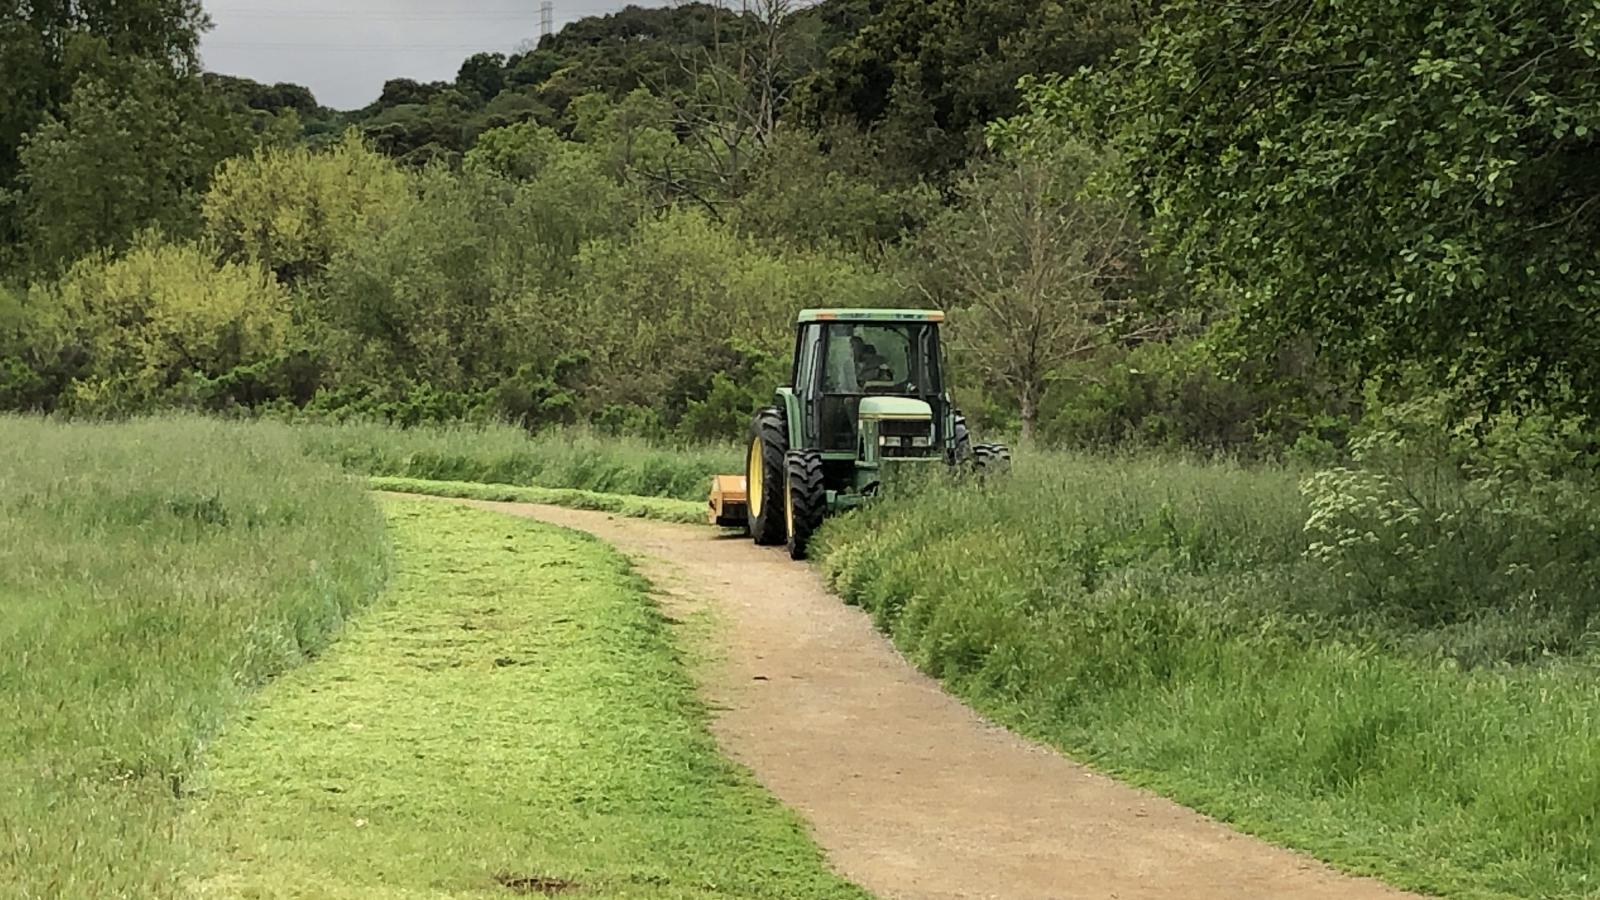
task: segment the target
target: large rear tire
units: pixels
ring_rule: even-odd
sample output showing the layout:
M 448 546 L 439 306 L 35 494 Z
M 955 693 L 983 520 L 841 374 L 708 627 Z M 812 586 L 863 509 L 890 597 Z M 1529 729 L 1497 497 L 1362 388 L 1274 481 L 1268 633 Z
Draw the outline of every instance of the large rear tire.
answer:
M 1012 461 L 1012 455 L 1010 449 L 1002 444 L 979 444 L 973 447 L 973 464 L 976 471 L 981 475 L 1002 473 L 1010 469 Z
M 826 493 L 823 476 L 823 460 L 819 451 L 788 451 L 786 458 L 786 514 L 787 548 L 792 559 L 801 560 L 806 558 L 811 537 L 821 525 L 826 513 Z
M 775 408 L 765 408 L 757 412 L 749 431 L 746 457 L 748 532 L 757 545 L 772 546 L 783 544 L 786 538 L 784 485 L 785 481 L 785 455 L 788 449 L 788 433 L 784 413 Z

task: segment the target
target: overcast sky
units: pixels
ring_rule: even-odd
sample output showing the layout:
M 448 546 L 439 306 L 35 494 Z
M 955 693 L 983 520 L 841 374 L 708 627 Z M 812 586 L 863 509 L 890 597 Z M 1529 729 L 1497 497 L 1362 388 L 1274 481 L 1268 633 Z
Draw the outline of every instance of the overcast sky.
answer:
M 376 99 L 387 79 L 404 76 L 421 81 L 452 80 L 464 58 L 478 51 L 510 52 L 524 41 L 538 39 L 541 0 L 456 0 L 450 3 L 396 0 L 203 0 L 215 26 L 202 40 L 203 61 L 209 70 L 268 82 L 288 81 L 308 86 L 323 105 L 341 109 L 359 108 Z M 613 12 L 627 5 L 627 0 L 554 0 L 554 27 L 585 16 Z M 633 0 L 638 5 L 665 5 L 661 0 Z

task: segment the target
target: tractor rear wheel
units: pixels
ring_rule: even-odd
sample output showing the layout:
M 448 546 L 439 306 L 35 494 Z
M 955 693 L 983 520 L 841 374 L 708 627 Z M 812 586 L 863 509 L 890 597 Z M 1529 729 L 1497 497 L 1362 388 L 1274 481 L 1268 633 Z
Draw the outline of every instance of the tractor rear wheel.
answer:
M 807 450 L 788 452 L 786 456 L 786 480 L 785 484 L 787 546 L 791 559 L 805 560 L 810 539 L 822 523 L 826 512 L 826 493 L 823 476 L 823 461 L 820 452 Z
M 788 449 L 788 432 L 784 413 L 775 408 L 765 408 L 757 412 L 750 429 L 747 445 L 747 530 L 757 545 L 771 546 L 784 543 L 786 537 L 784 504 L 785 454 Z
M 1011 450 L 1003 444 L 979 444 L 973 447 L 973 464 L 978 474 L 987 474 L 1004 472 L 1010 468 L 1012 460 Z

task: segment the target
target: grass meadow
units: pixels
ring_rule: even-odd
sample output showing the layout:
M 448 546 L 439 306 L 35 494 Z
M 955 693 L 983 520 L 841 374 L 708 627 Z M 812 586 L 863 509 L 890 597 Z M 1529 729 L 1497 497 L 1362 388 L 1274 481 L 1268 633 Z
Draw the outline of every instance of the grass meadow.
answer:
M 739 469 L 731 448 L 672 449 L 569 433 L 530 438 L 513 429 L 396 430 L 371 426 L 229 425 L 183 418 L 109 426 L 0 419 L 0 686 L 0 880 L 22 897 L 176 895 L 186 871 L 211 896 L 339 888 L 326 896 L 470 895 L 503 890 L 495 876 L 579 882 L 601 896 L 835 896 L 853 890 L 830 879 L 793 819 L 715 755 L 668 634 L 615 554 L 590 541 L 421 501 L 389 500 L 390 533 L 364 487 L 475 497 L 550 502 L 692 523 L 711 473 Z M 1590 897 L 1600 889 L 1600 493 L 1583 480 L 1493 474 L 1472 483 L 1375 471 L 1307 472 L 1163 458 L 1029 453 L 1003 478 L 916 483 L 823 527 L 814 555 L 842 598 L 867 610 L 911 660 L 994 720 L 1266 838 L 1406 887 L 1460 897 Z M 373 608 L 331 651 L 327 643 L 356 609 Z M 531 588 L 551 605 L 518 606 Z M 523 841 L 546 826 L 560 840 Z M 371 606 L 392 568 L 390 595 Z M 428 847 L 439 864 L 410 863 Z
M 842 898 L 866 896 L 830 873 L 799 819 L 718 754 L 673 635 L 623 558 L 592 539 L 502 516 L 420 500 L 374 500 L 364 479 L 307 455 L 307 436 L 285 426 L 170 418 L 107 426 L 0 417 L 0 734 L 0 895 L 8 897 L 494 897 L 581 888 L 582 897 L 691 899 L 719 897 Z M 396 481 L 393 487 L 501 495 L 698 522 L 700 504 L 662 498 L 621 498 L 581 491 Z
M 1588 571 L 1531 558 L 1543 588 L 1515 603 L 1496 589 L 1496 561 L 1421 553 L 1394 556 L 1383 573 L 1372 558 L 1348 569 L 1319 560 L 1306 526 L 1310 511 L 1293 472 L 1143 458 L 1110 459 L 1048 454 L 1022 458 L 1011 477 L 985 483 L 933 484 L 826 524 L 817 552 L 827 575 L 846 600 L 866 608 L 910 659 L 995 720 L 1250 831 L 1399 885 L 1460 896 L 1585 897 L 1600 888 L 1600 623 Z M 1538 542 L 1582 547 L 1587 530 Z M 1397 583 L 1437 585 L 1428 597 L 1393 589 Z
M 310 424 L 290 426 L 263 423 L 260 428 L 290 430 L 312 456 L 365 475 L 436 481 L 501 484 L 704 502 L 713 474 L 743 472 L 741 451 L 732 445 L 661 446 L 637 439 L 605 437 L 583 430 L 552 430 L 533 435 L 513 426 L 438 426 L 401 429 L 379 424 Z
M 0 418 L 0 684 L 0 882 L 11 897 L 155 897 L 176 895 L 184 851 L 174 834 L 181 808 L 210 737 L 254 688 L 323 649 L 348 616 L 376 596 L 388 562 L 381 519 L 362 489 L 332 467 L 308 462 L 290 434 L 191 419 L 156 420 L 117 426 L 48 424 L 34 419 Z

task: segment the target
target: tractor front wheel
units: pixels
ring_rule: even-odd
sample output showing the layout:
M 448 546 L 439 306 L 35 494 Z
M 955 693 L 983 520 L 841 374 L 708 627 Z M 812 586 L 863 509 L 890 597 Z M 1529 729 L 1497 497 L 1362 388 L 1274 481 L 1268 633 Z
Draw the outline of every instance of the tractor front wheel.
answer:
M 979 474 L 991 474 L 1004 472 L 1010 469 L 1012 457 L 1010 449 L 1002 444 L 979 444 L 973 447 L 973 465 Z
M 787 548 L 792 559 L 805 560 L 810 539 L 822 523 L 826 512 L 826 493 L 823 476 L 823 462 L 821 454 L 815 450 L 789 451 L 786 456 L 786 480 L 785 485 L 787 540 Z
M 772 546 L 785 543 L 785 454 L 788 448 L 788 432 L 784 414 L 775 408 L 766 408 L 757 412 L 750 429 L 747 447 L 747 486 L 748 532 L 758 545 Z

